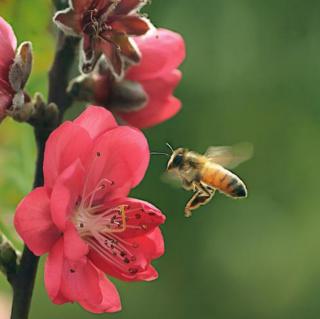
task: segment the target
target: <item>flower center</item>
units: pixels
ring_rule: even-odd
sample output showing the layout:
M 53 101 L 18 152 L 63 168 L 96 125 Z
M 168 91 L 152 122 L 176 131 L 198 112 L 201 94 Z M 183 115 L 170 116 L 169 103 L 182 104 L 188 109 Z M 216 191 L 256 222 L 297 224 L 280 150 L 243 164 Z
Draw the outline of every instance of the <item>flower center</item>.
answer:
M 80 237 L 84 238 L 91 235 L 102 234 L 108 235 L 114 233 L 120 233 L 126 230 L 126 217 L 125 212 L 126 206 L 123 205 L 105 210 L 103 209 L 103 205 L 94 206 L 85 208 L 80 206 L 76 213 L 74 217 L 74 222 L 80 236 Z
M 81 238 L 108 263 L 127 274 L 128 275 L 133 275 L 138 272 L 138 268 L 132 264 L 137 260 L 132 250 L 140 246 L 136 243 L 128 241 L 121 236 L 121 233 L 125 232 L 127 228 L 139 227 L 137 226 L 127 225 L 128 216 L 126 216 L 126 211 L 130 208 L 126 205 L 119 205 L 115 207 L 106 208 L 101 196 L 101 192 L 105 192 L 107 187 L 113 186 L 112 182 L 106 179 L 102 179 L 91 193 L 80 199 L 77 204 L 75 210 L 72 220 Z
M 83 17 L 82 24 L 83 22 L 83 32 L 89 35 L 95 35 L 97 36 L 100 32 L 101 27 L 101 23 L 100 19 L 98 15 L 98 10 L 96 9 L 92 9 L 94 10 L 90 10 L 86 11 Z
M 96 8 L 91 9 L 85 12 L 83 16 L 82 23 L 82 29 L 84 33 L 90 36 L 101 37 L 103 38 L 103 35 L 104 31 L 111 31 L 112 27 L 107 23 L 108 18 L 119 2 L 119 0 L 114 0 L 107 4 L 105 8 L 99 10 Z

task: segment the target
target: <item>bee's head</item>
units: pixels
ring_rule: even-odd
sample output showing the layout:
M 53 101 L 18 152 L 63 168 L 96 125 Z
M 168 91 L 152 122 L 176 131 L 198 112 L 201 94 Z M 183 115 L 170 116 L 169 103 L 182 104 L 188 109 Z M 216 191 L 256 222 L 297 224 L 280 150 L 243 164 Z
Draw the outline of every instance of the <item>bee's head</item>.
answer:
M 187 150 L 183 148 L 179 148 L 175 150 L 174 150 L 168 162 L 167 169 L 168 170 L 178 169 L 182 167 L 184 162 L 185 152 L 186 154 Z

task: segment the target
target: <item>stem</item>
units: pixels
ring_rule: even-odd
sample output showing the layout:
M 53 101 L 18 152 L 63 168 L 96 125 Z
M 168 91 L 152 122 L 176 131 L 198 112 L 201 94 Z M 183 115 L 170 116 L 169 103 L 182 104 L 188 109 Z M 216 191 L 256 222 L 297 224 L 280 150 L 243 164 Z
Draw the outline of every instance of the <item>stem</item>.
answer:
M 48 102 L 53 102 L 58 105 L 60 113 L 60 119 L 58 124 L 61 123 L 64 111 L 70 106 L 72 102 L 71 98 L 67 95 L 66 90 L 69 79 L 69 74 L 73 65 L 76 52 L 76 47 L 79 40 L 67 37 L 60 32 L 58 38 L 56 53 L 52 67 L 49 73 L 49 91 Z M 13 299 L 11 319 L 27 319 L 29 314 L 32 296 L 39 258 L 36 256 L 25 246 L 19 267 L 13 283 Z M 34 130 L 38 153 L 34 184 L 34 188 L 42 186 L 44 182 L 43 171 L 43 164 L 45 144 L 48 137 L 55 127 L 50 127 L 37 126 Z
M 66 90 L 68 86 L 69 82 L 69 73 L 74 63 L 75 57 L 75 50 L 79 42 L 78 38 L 71 37 L 67 37 L 60 31 L 58 35 L 57 47 L 56 52 L 55 58 L 51 69 L 49 73 L 49 86 L 48 103 L 54 103 L 58 106 L 60 113 L 60 121 L 62 121 L 62 118 L 65 111 L 72 103 L 72 99 L 71 95 L 67 94 Z

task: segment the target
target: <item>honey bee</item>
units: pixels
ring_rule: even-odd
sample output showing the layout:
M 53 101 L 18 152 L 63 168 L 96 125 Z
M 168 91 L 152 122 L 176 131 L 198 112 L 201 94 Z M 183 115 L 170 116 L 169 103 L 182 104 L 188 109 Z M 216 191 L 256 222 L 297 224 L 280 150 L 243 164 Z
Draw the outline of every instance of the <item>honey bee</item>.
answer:
M 171 149 L 172 153 L 167 165 L 167 171 L 174 174 L 181 182 L 184 189 L 193 191 L 194 193 L 192 197 L 185 206 L 185 217 L 191 217 L 192 211 L 203 205 L 207 204 L 212 198 L 217 190 L 224 194 L 233 198 L 243 198 L 247 197 L 247 189 L 243 181 L 235 174 L 228 170 L 235 167 L 242 162 L 248 160 L 252 155 L 253 149 L 250 143 L 243 143 L 230 147 L 223 146 L 215 147 L 209 147 L 205 154 L 202 155 L 184 148 L 179 148 L 175 150 L 168 144 L 166 145 Z

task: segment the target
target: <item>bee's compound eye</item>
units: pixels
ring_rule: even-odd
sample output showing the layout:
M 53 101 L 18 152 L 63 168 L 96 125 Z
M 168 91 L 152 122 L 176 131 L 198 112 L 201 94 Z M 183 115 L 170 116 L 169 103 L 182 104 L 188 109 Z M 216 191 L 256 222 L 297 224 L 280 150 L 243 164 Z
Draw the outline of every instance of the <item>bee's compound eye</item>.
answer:
M 183 162 L 183 156 L 181 154 L 177 154 L 173 160 L 173 166 L 175 167 L 179 167 Z

